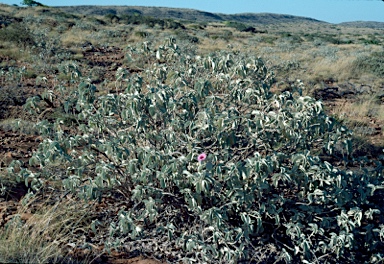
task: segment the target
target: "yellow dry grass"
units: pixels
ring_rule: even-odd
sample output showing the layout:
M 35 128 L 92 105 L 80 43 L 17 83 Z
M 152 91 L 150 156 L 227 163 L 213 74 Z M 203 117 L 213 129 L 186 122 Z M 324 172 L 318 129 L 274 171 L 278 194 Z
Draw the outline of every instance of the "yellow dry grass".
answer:
M 216 51 L 223 50 L 227 50 L 228 48 L 228 42 L 222 39 L 214 39 L 216 40 L 210 39 L 204 39 L 200 41 L 199 49 L 199 53 L 200 52 L 204 54 Z
M 83 43 L 89 41 L 89 38 L 87 38 L 87 33 L 90 33 L 80 30 L 70 30 L 61 35 L 61 42 L 63 46 L 68 47 L 78 46 L 78 45 Z
M 26 205 L 20 207 L 17 213 L 0 231 L 0 263 L 53 263 L 70 261 L 64 249 L 69 247 L 73 241 L 76 230 L 80 228 L 84 228 L 84 222 L 87 212 L 77 204 L 70 201 L 62 201 L 50 206 L 48 202 L 40 204 L 41 208 L 32 214 L 30 210 L 33 203 L 37 202 L 37 200 L 32 200 Z
M 371 98 L 363 97 L 358 98 L 355 102 L 349 100 L 343 99 L 339 100 L 334 107 L 327 109 L 329 113 L 343 120 L 345 124 L 349 125 L 349 128 L 352 129 L 357 126 L 369 126 L 370 123 L 380 122 L 381 124 L 384 119 L 384 104 L 378 104 L 375 100 L 375 98 L 372 94 Z

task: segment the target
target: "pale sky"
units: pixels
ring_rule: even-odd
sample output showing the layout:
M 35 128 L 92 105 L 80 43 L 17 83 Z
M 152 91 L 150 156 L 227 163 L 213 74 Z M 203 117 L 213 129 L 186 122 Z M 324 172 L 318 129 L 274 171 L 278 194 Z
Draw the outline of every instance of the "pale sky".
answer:
M 261 13 L 265 12 L 269 13 L 286 14 L 308 17 L 328 22 L 335 23 L 354 21 L 373 21 L 384 22 L 384 0 L 110 0 L 106 1 L 96 0 L 68 0 L 64 1 L 54 0 L 36 0 L 39 2 L 49 6 L 59 6 L 68 5 L 72 6 L 79 5 L 113 5 L 136 6 L 178 7 L 195 9 L 203 11 L 228 14 L 243 13 Z M 23 0 L 0 0 L 0 3 L 11 4 L 20 4 Z

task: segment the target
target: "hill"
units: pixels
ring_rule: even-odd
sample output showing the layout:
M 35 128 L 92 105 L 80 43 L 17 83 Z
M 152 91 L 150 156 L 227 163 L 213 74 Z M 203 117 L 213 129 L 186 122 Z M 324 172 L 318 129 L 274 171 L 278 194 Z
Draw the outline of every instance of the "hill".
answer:
M 272 24 L 293 22 L 302 23 L 327 23 L 325 22 L 310 18 L 290 15 L 265 13 L 252 13 L 230 14 L 225 14 L 213 13 L 191 9 L 156 7 L 128 6 L 63 6 L 59 8 L 63 11 L 70 13 L 75 13 L 85 15 L 107 15 L 109 14 L 118 15 L 137 14 L 159 18 L 176 19 L 197 22 L 213 22 L 234 21 L 251 24 Z
M 366 21 L 353 21 L 351 22 L 345 22 L 338 24 L 342 26 L 343 26 L 359 28 L 365 28 L 380 29 L 384 29 L 384 22 Z

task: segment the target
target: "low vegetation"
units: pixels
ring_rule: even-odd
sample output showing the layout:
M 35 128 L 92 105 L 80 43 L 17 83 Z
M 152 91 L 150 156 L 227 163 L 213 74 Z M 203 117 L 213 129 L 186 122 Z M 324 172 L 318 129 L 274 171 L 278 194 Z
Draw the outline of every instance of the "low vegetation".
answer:
M 88 213 L 86 207 L 81 208 L 76 202 L 68 199 L 55 201 L 48 194 L 42 201 L 38 201 L 40 198 L 34 198 L 26 196 L 20 205 L 15 216 L 2 227 L 2 231 L 0 235 L 0 261 L 3 263 L 56 263 L 60 262 L 71 263 L 75 263 L 71 256 L 67 254 L 68 251 L 63 249 L 73 247 L 72 242 L 77 231 L 82 228 L 87 221 Z
M 13 14 L 0 30 L 1 45 L 1 90 L 8 91 L 0 96 L 1 129 L 7 151 L 3 153 L 0 189 L 4 203 L 14 200 L 16 190 L 22 186 L 26 189 L 18 211 L 9 217 L 2 211 L 0 240 L 7 241 L 10 250 L 0 249 L 3 262 L 48 262 L 97 260 L 102 255 L 107 258 L 114 252 L 135 252 L 173 263 L 378 263 L 384 259 L 383 184 L 383 136 L 381 127 L 384 122 L 382 99 L 383 40 L 379 29 L 336 26 L 310 20 L 292 30 L 289 26 L 228 21 L 200 23 L 143 15 L 139 12 L 127 14 L 112 12 L 81 16 L 46 7 L 25 8 L 1 6 L 5 13 L 12 9 Z M 7 137 L 16 137 L 14 133 L 32 136 L 36 143 L 29 144 L 27 152 L 14 151 Z M 19 56 L 10 52 L 15 46 L 20 50 Z M 49 194 L 48 203 L 41 200 Z M 61 23 L 52 23 L 60 17 Z

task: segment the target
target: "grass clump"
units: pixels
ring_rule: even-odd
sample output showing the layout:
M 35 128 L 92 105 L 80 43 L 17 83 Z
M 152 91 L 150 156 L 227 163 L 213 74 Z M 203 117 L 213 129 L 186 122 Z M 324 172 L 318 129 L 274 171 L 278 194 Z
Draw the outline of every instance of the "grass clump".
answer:
M 384 51 L 376 51 L 371 54 L 357 58 L 353 66 L 353 70 L 355 74 L 360 75 L 364 73 L 372 74 L 373 75 L 379 78 L 384 78 Z
M 18 211 L 0 230 L 0 263 L 57 263 L 61 262 L 70 263 L 75 263 L 68 253 L 68 244 L 74 241 L 76 230 L 81 226 L 86 213 L 83 209 L 81 209 L 72 202 L 59 202 L 52 205 L 48 203 L 40 203 L 41 208 L 31 213 L 31 207 L 33 203 L 36 203 L 36 199 L 33 199 L 25 205 L 20 207 Z
M 24 48 L 33 46 L 35 42 L 34 43 L 34 38 L 30 31 L 25 27 L 21 24 L 14 23 L 4 28 L 0 29 L 0 41 L 5 42 L 10 42 L 18 45 Z
M 0 121 L 0 128 L 5 131 L 11 131 L 18 132 L 29 135 L 34 135 L 38 133 L 37 129 L 35 127 L 35 123 L 27 120 L 10 118 L 11 119 L 4 119 Z

